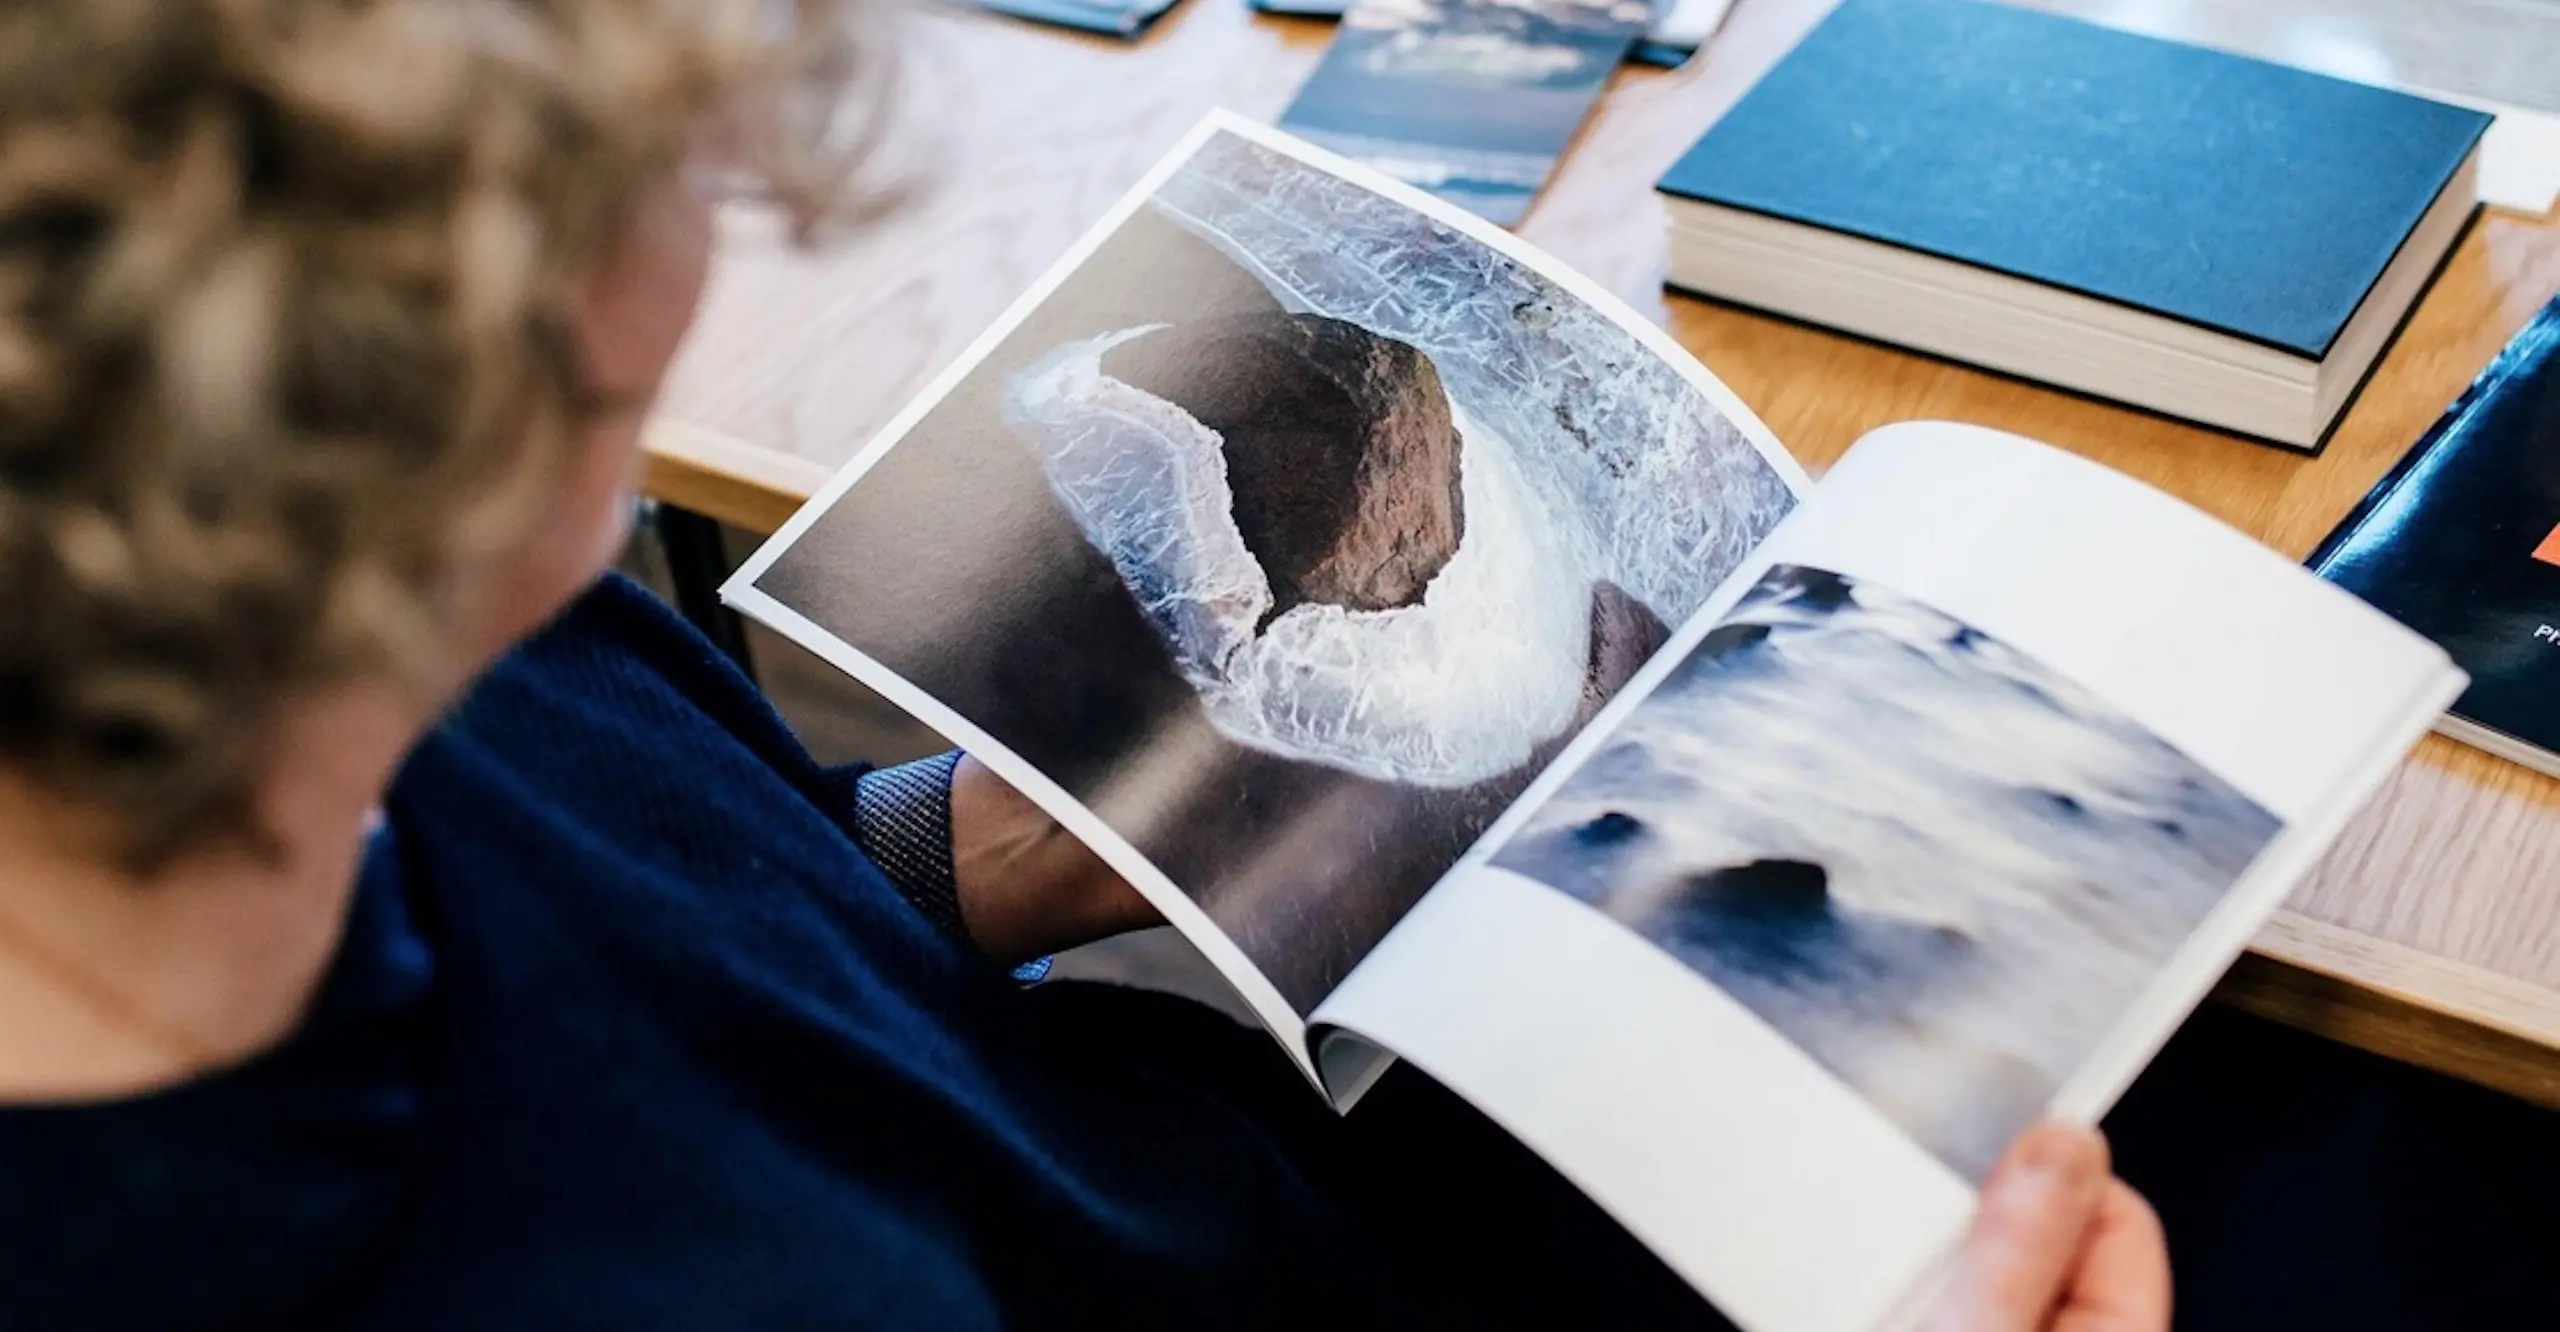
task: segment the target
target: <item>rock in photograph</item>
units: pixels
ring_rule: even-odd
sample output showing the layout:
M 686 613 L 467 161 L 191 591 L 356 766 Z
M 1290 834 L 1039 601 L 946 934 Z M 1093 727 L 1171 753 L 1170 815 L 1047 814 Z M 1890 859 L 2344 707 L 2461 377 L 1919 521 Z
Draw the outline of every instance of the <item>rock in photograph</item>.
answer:
M 1803 566 L 1776 566 L 1494 856 L 1494 863 L 1576 897 L 1670 954 L 1769 1024 L 1961 1174 L 1978 1181 L 2013 1135 L 2030 1122 L 2281 827 L 2275 816 L 2107 704 L 2018 651 L 1885 586 Z

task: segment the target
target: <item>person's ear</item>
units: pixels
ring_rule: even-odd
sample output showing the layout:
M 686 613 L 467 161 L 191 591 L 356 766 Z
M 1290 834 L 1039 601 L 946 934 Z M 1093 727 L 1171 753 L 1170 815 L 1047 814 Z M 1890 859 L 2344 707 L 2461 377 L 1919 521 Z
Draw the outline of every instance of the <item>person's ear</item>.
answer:
M 672 179 L 654 195 L 620 245 L 583 284 L 572 318 L 588 390 L 607 414 L 644 414 L 653 402 L 696 311 L 707 277 L 714 231 L 713 209 L 679 179 Z

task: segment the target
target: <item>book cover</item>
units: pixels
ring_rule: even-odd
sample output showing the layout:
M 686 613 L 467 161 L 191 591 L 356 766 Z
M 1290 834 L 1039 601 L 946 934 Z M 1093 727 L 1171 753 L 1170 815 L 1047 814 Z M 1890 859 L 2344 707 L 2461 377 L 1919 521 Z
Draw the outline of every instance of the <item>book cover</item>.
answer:
M 2311 558 L 2313 568 L 2439 644 L 2474 678 L 2452 711 L 2454 717 L 2541 751 L 2537 767 L 2560 770 L 2560 299 L 2537 316 L 2450 408 L 2393 474 L 2387 477 Z
M 2486 130 L 2488 115 L 2378 88 L 1980 0 L 1846 0 L 1661 178 L 1663 192 L 1865 237 L 2138 308 L 2321 360 L 2411 230 Z

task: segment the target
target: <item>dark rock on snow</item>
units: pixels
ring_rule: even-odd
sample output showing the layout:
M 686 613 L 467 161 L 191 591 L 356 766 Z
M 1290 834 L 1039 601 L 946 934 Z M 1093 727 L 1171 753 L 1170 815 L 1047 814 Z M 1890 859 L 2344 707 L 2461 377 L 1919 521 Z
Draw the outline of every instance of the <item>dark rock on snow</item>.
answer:
M 1769 638 L 1771 630 L 1766 624 L 1746 623 L 1721 625 L 1711 630 L 1703 637 L 1694 653 L 1695 658 L 1718 662 L 1727 655 L 1757 646 Z
M 1609 810 L 1577 826 L 1572 833 L 1573 840 L 1585 847 L 1611 846 L 1626 842 L 1642 835 L 1646 830 L 1642 820 L 1623 811 Z
M 1827 873 L 1819 864 L 1794 859 L 1762 859 L 1692 875 L 1684 886 L 1683 895 L 1701 901 L 1729 919 L 1752 920 L 1773 925 L 1785 922 L 1813 923 L 1829 916 Z

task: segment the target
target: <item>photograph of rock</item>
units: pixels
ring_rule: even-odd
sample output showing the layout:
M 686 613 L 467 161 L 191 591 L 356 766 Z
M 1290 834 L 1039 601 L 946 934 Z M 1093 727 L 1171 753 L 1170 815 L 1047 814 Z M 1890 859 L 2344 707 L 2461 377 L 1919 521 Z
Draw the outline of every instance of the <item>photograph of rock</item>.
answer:
M 955 712 L 1061 787 L 1203 909 L 1302 1015 L 1331 989 L 1795 503 L 1787 479 L 1697 386 L 1609 314 L 1466 232 L 1253 138 L 1221 130 L 1203 145 L 758 576 L 754 586 Z
M 1613 72 L 1655 20 L 1647 0 L 1359 0 L 1345 13 L 1334 40 L 1279 122 L 1282 127 L 1507 227 L 1521 219 Z
M 1889 588 L 1814 568 L 1778 565 L 1493 856 L 1493 862 L 1581 900 L 1676 958 L 1787 1037 L 1958 1173 L 1978 1181 L 2281 827 L 2273 815 L 2094 696 L 2007 645 Z

